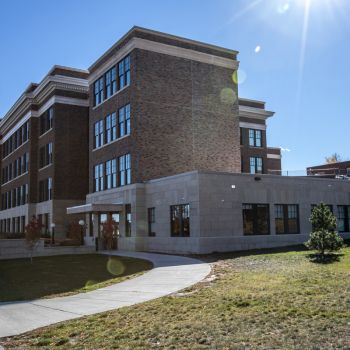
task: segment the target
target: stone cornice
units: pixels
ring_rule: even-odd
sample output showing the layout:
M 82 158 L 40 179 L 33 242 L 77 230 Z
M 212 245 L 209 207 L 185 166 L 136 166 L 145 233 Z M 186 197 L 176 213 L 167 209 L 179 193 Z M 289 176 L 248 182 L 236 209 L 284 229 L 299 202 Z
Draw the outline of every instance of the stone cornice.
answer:
M 93 83 L 97 79 L 116 64 L 125 56 L 135 49 L 141 49 L 177 57 L 196 61 L 213 65 L 231 69 L 234 70 L 238 68 L 239 62 L 234 59 L 230 59 L 194 50 L 161 43 L 136 37 L 131 39 L 123 46 L 110 58 L 89 76 L 89 84 Z
M 58 90 L 70 91 L 80 93 L 84 93 L 88 94 L 88 81 L 84 79 L 57 75 L 55 76 L 46 76 L 33 92 L 29 93 L 24 93 L 16 102 L 5 116 L 0 122 L 0 129 L 2 134 L 4 134 L 8 128 L 7 129 L 6 124 L 11 123 L 11 121 L 15 121 L 22 116 L 25 111 L 34 107 L 34 105 L 39 107 L 47 98 L 53 91 Z

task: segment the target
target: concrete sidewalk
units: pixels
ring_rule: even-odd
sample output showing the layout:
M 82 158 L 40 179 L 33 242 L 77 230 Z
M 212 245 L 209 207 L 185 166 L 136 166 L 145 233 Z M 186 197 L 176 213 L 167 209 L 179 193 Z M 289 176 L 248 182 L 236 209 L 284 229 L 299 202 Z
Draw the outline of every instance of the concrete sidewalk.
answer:
M 114 251 L 112 255 L 125 256 L 149 260 L 153 263 L 154 268 L 139 277 L 93 291 L 70 296 L 21 302 L 0 303 L 0 337 L 16 335 L 41 327 L 59 322 L 106 311 L 147 301 L 173 293 L 190 286 L 204 279 L 210 272 L 210 265 L 195 259 L 179 256 L 134 252 Z M 103 254 L 111 254 L 106 252 Z

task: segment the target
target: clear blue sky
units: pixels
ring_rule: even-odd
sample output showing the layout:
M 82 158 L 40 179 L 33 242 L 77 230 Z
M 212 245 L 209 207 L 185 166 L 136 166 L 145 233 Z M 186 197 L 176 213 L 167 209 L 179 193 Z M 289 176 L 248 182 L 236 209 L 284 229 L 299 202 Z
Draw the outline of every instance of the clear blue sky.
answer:
M 85 69 L 134 25 L 141 26 L 238 50 L 241 70 L 239 96 L 267 101 L 266 108 L 277 112 L 269 121 L 268 142 L 270 146 L 280 146 L 290 151 L 283 151 L 283 168 L 291 170 L 303 169 L 307 166 L 323 163 L 325 156 L 337 152 L 344 158 L 350 157 L 349 137 L 350 69 L 350 0 L 344 0 L 138 0 L 131 1 L 109 0 L 62 0 L 58 1 L 38 0 L 25 1 L 14 0 L 2 2 L 0 20 L 1 53 L 0 58 L 0 73 L 2 77 L 0 85 L 0 116 L 4 115 L 30 82 L 39 82 L 55 63 Z

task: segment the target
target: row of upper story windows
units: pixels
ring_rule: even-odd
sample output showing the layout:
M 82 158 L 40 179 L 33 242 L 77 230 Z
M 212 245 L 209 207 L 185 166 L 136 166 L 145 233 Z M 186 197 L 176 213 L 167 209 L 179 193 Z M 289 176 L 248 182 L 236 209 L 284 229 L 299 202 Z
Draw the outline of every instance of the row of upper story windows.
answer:
M 21 157 L 17 158 L 14 162 L 6 166 L 2 169 L 2 184 L 4 184 L 20 176 L 28 171 L 29 163 L 29 153 L 24 153 Z
M 256 129 L 248 129 L 248 145 L 251 147 L 263 147 L 263 143 L 262 139 L 263 135 L 262 134 L 262 130 Z M 244 143 L 244 135 L 242 126 L 240 129 L 240 144 L 243 145 Z
M 3 143 L 3 150 L 2 154 L 3 158 L 4 158 L 14 151 L 29 139 L 29 125 L 28 121 L 27 121 L 7 140 Z
M 1 194 L 1 209 L 4 210 L 16 207 L 28 203 L 28 184 L 24 184 L 24 185 L 18 187 L 10 191 L 5 192 Z
M 102 191 L 120 186 L 131 184 L 131 158 L 130 154 L 126 154 L 117 158 L 112 159 L 104 163 L 100 163 L 94 167 L 94 192 Z
M 94 86 L 94 106 L 96 106 L 103 102 L 106 99 L 110 97 L 120 90 L 126 86 L 130 85 L 130 56 L 128 55 L 123 59 L 114 67 L 107 71 L 105 74 L 95 81 Z
M 118 109 L 118 122 L 117 119 L 117 114 L 113 113 L 98 121 L 94 125 L 94 148 L 97 148 L 109 143 L 117 139 L 130 134 L 131 129 L 130 122 L 130 103 Z
M 3 143 L 3 147 L 2 156 L 4 158 L 13 152 L 29 139 L 29 122 L 27 121 L 7 140 Z M 51 106 L 45 113 L 40 116 L 40 135 L 42 135 L 53 127 L 54 110 Z

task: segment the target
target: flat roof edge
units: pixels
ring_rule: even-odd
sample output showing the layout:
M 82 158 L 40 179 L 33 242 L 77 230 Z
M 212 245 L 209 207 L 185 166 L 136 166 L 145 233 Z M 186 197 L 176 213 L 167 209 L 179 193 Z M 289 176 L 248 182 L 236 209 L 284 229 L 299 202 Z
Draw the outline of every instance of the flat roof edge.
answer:
M 152 34 L 171 39 L 178 40 L 184 42 L 191 43 L 203 47 L 209 48 L 220 51 L 236 55 L 240 52 L 235 50 L 234 50 L 202 42 L 170 34 L 150 29 L 138 26 L 134 26 L 116 42 L 104 53 L 87 69 L 90 71 L 92 70 L 107 56 L 121 43 L 132 33 L 137 31 L 140 32 Z

